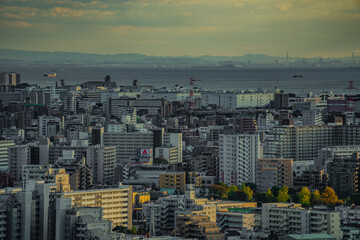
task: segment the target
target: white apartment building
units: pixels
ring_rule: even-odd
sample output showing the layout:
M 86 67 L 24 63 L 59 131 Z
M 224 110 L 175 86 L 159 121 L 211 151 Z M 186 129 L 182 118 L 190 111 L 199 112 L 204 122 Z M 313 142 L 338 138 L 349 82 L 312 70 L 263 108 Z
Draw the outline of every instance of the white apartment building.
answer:
M 320 111 L 316 109 L 306 109 L 308 110 L 303 110 L 301 111 L 302 115 L 302 126 L 318 126 L 323 124 L 322 121 L 322 115 Z
M 201 94 L 202 102 L 203 106 L 207 106 L 211 104 L 217 105 L 224 108 L 239 108 L 258 107 L 262 107 L 268 105 L 274 98 L 274 93 L 270 92 L 262 91 L 257 92 L 251 91 L 244 91 L 240 92 L 224 92 L 220 93 L 216 92 L 202 92 Z
M 30 164 L 30 147 L 27 145 L 22 145 L 18 146 L 13 146 L 8 149 L 9 158 L 8 167 L 9 172 L 10 172 L 14 175 L 15 181 L 21 181 L 22 179 L 22 166 L 25 165 Z
M 133 158 L 137 156 L 137 149 L 153 149 L 153 133 L 149 131 L 147 132 L 104 132 L 104 146 L 117 146 L 117 164 L 130 162 L 129 161 Z
M 331 235 L 337 239 L 340 239 L 341 235 L 340 224 L 340 213 L 337 211 L 329 211 L 325 209 L 307 209 L 301 208 L 301 204 L 281 203 L 267 203 L 262 205 L 262 228 L 265 233 L 269 233 L 272 231 L 276 231 L 280 234 L 284 233 L 289 234 L 293 233 L 296 234 L 303 234 L 322 233 Z
M 54 136 L 56 135 L 58 130 L 61 130 L 62 126 L 63 128 L 63 123 L 61 119 L 56 117 L 50 116 L 39 116 L 38 119 L 38 133 L 39 137 L 49 137 Z
M 262 155 L 260 147 L 260 139 L 258 134 L 224 134 L 220 135 L 219 144 L 219 155 L 220 159 L 219 163 L 220 177 L 220 181 L 226 183 L 224 184 L 241 186 L 242 183 L 251 182 L 255 182 L 256 176 L 256 163 L 258 158 L 262 158 Z

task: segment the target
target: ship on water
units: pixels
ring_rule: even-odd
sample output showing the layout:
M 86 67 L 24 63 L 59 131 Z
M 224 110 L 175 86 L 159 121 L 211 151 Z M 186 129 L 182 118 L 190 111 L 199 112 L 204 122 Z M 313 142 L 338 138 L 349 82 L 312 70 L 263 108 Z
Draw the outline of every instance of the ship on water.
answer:
M 304 78 L 305 76 L 304 75 L 297 74 L 292 76 L 294 77 L 292 78 Z

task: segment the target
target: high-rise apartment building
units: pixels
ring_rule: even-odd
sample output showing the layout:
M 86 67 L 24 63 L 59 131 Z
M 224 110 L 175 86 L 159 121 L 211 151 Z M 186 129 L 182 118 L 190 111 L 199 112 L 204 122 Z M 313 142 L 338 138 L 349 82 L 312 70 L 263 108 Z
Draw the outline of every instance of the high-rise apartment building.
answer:
M 258 159 L 257 166 L 257 175 L 256 182 L 258 189 L 262 192 L 266 192 L 268 188 L 275 186 L 283 186 L 292 187 L 293 183 L 293 163 L 292 159 L 268 159 L 262 158 Z
M 224 134 L 220 135 L 219 146 L 219 158 L 220 181 L 226 183 L 224 184 L 241 186 L 243 182 L 244 183 L 251 182 L 255 182 L 256 178 L 256 165 L 258 158 L 262 157 L 260 146 L 260 140 L 258 134 Z
M 356 145 L 360 144 L 360 126 L 330 126 L 292 127 L 294 126 L 286 127 L 274 127 L 266 136 L 264 147 L 264 157 L 269 158 L 290 158 L 296 161 L 309 160 L 313 160 L 318 156 L 318 152 L 321 148 L 329 146 Z
M 114 184 L 115 173 L 116 155 L 117 151 L 115 146 L 111 147 L 106 147 L 98 145 L 96 146 L 88 147 L 86 151 L 86 164 L 92 169 L 94 182 L 95 184 L 108 185 Z

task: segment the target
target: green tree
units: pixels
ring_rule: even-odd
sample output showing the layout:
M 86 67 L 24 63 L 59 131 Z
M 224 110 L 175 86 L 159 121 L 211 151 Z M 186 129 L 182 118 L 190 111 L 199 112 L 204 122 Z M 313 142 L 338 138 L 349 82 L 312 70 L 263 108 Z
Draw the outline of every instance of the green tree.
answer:
M 299 201 L 302 205 L 304 207 L 309 207 L 311 204 L 311 194 L 310 190 L 306 187 L 303 187 L 299 193 L 298 192 L 298 197 Z
M 276 199 L 275 198 L 270 188 L 269 187 L 266 193 L 266 198 L 268 202 L 272 202 Z
M 281 187 L 278 193 L 277 200 L 277 202 L 287 202 L 289 200 L 288 187 L 284 186 L 282 187 Z
M 351 201 L 352 203 L 359 206 L 360 204 L 360 194 L 358 194 L 353 196 L 352 195 Z
M 255 194 L 255 198 L 257 202 L 266 203 L 268 203 L 269 202 L 267 198 L 266 193 L 260 192 Z
M 326 187 L 324 191 L 321 194 L 321 198 L 324 205 L 329 206 L 334 206 L 338 201 L 338 196 L 336 195 L 334 190 L 330 187 Z
M 230 198 L 234 198 L 236 194 L 239 190 L 239 188 L 237 186 L 233 185 L 231 185 L 229 189 L 229 192 L 228 197 Z
M 123 226 L 117 226 L 113 228 L 113 232 L 114 231 L 127 234 L 131 232 L 129 230 L 127 227 Z
M 247 185 L 245 186 L 249 186 L 254 192 L 257 192 L 257 185 L 255 183 L 249 182 L 245 184 Z
M 247 195 L 243 192 L 245 191 L 240 190 L 236 192 L 231 196 L 229 194 L 229 198 L 228 198 L 229 200 L 242 201 L 247 201 Z
M 312 205 L 314 205 L 321 204 L 322 202 L 321 195 L 319 191 L 320 190 L 315 190 L 312 195 Z
M 282 187 L 274 186 L 271 188 L 271 192 L 272 192 L 275 199 L 277 198 L 279 191 L 281 188 Z
M 244 186 L 244 188 L 242 189 L 244 193 L 245 193 L 247 197 L 247 201 L 251 201 L 253 197 L 253 193 L 254 193 L 252 189 L 248 186 Z
M 168 162 L 166 159 L 162 158 L 155 158 L 153 161 L 153 165 L 158 165 L 167 164 Z
M 211 196 L 215 198 L 216 199 L 227 199 L 228 197 L 229 192 L 229 188 L 225 186 L 221 185 L 213 184 L 215 185 L 211 185 L 209 191 Z

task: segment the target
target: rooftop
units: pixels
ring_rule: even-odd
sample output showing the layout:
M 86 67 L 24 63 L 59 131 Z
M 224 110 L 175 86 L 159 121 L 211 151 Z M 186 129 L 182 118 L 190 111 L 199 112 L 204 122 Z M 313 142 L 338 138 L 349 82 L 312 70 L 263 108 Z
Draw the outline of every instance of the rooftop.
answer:
M 306 239 L 310 240 L 319 239 L 327 239 L 332 238 L 330 239 L 334 239 L 336 238 L 332 236 L 327 234 L 291 234 L 293 235 L 288 235 L 286 236 L 291 237 L 295 239 Z

